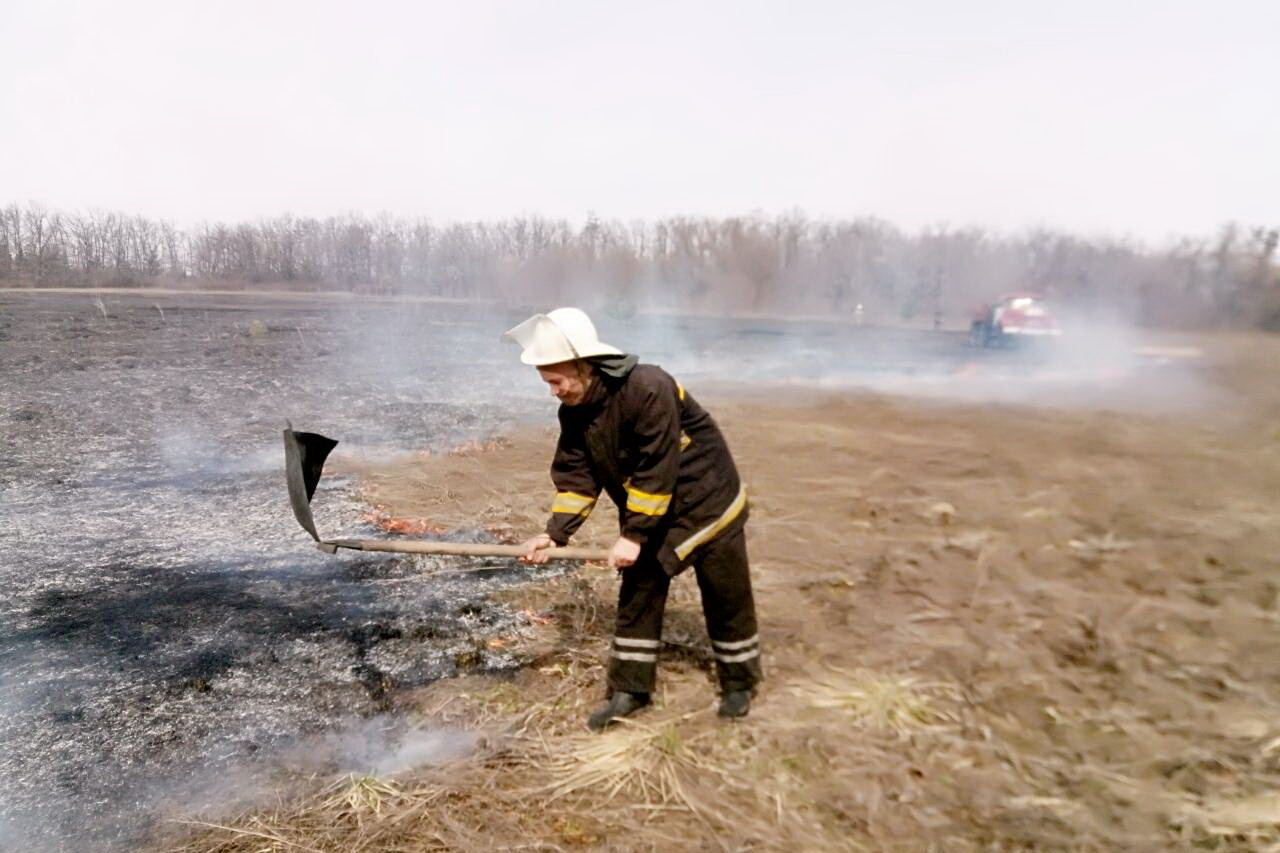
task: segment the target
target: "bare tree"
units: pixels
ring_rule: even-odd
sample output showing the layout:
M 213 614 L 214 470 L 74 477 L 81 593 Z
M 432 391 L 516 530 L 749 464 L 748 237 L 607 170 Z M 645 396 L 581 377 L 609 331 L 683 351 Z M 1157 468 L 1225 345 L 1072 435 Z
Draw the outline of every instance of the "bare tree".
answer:
M 868 321 L 911 315 L 962 317 L 977 303 L 1013 289 L 1036 289 L 1078 307 L 1160 324 L 1221 323 L 1280 326 L 1280 231 L 1227 225 L 1212 240 L 1184 240 L 1161 250 L 1043 230 L 999 237 L 973 229 L 932 228 L 910 235 L 878 220 L 811 221 L 798 211 L 776 217 L 688 218 L 626 223 L 590 216 L 582 227 L 534 216 L 436 226 L 427 221 L 352 215 L 321 220 L 284 217 L 252 223 L 207 223 L 185 232 L 166 222 L 109 212 L 67 214 L 12 203 L 0 211 L 0 280 L 36 285 L 63 283 L 149 285 L 163 280 L 340 288 L 384 293 L 411 292 L 463 298 L 500 298 L 512 304 L 541 305 L 573 300 L 624 312 L 645 307 L 846 314 L 862 306 Z

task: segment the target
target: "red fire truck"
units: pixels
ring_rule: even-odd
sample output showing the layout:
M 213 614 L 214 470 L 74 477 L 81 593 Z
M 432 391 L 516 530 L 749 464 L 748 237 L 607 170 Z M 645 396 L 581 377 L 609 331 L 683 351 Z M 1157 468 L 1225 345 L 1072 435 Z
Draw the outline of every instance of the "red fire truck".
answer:
M 1042 295 L 1031 292 L 1016 292 L 1003 295 L 992 303 L 985 303 L 976 311 L 971 322 L 970 344 L 980 347 L 1009 347 L 1021 341 L 1037 339 L 1052 339 L 1062 336 L 1062 329 L 1046 306 Z

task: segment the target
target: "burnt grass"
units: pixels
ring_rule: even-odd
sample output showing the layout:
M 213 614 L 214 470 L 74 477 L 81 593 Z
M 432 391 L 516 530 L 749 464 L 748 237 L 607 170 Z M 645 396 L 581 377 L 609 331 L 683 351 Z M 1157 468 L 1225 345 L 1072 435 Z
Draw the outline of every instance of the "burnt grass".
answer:
M 349 307 L 207 296 L 151 297 L 0 293 L 0 584 L 0 771 L 10 782 L 0 793 L 0 847 L 34 851 L 126 847 L 167 817 L 252 795 L 279 775 L 282 754 L 355 719 L 387 713 L 396 692 L 461 672 L 507 670 L 518 662 L 485 646 L 484 639 L 516 618 L 487 594 L 529 574 L 513 567 L 422 582 L 419 576 L 444 566 L 439 560 L 316 552 L 292 518 L 283 486 L 279 432 L 286 420 L 342 439 L 340 451 L 376 454 L 443 448 L 491 433 L 510 418 L 510 400 L 537 388 L 504 383 L 509 362 L 490 328 L 459 308 L 441 306 Z M 329 534 L 381 535 L 364 524 L 351 481 L 334 477 L 315 498 L 318 523 Z M 460 539 L 484 537 L 482 530 L 458 530 Z

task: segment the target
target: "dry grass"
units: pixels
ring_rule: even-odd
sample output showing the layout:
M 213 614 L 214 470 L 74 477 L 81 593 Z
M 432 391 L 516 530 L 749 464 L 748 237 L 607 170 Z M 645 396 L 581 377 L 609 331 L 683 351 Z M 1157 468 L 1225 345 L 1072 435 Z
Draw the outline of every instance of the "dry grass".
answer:
M 695 809 L 684 788 L 681 777 L 689 771 L 715 768 L 686 745 L 676 723 L 654 726 L 627 719 L 601 735 L 588 734 L 576 736 L 548 751 L 543 766 L 552 781 L 543 789 L 551 801 L 568 797 L 602 797 L 607 804 L 622 794 L 629 802 L 666 806 L 675 803 Z
M 914 676 L 884 675 L 864 670 L 833 670 L 822 677 L 791 689 L 810 711 L 825 717 L 843 716 L 853 725 L 881 733 L 890 733 L 901 738 L 920 730 L 938 730 L 957 721 L 955 715 L 941 708 L 942 700 L 954 700 L 957 690 L 943 683 L 924 683 Z
M 194 821 L 189 824 L 198 831 L 183 844 L 171 849 L 178 851 L 215 851 L 219 853 L 278 853 L 291 850 L 319 853 L 332 850 L 364 851 L 394 849 L 391 845 L 411 838 L 416 842 L 421 840 L 412 829 L 446 794 L 446 788 L 424 784 L 412 786 L 370 776 L 352 776 L 339 778 L 289 807 L 274 811 L 257 813 L 231 825 Z

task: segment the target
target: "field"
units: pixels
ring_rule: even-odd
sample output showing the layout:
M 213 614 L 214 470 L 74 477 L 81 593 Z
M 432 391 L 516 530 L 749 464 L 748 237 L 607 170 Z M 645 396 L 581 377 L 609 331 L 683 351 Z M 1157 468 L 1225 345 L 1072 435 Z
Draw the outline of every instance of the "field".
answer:
M 689 387 L 721 421 L 753 497 L 749 535 L 767 675 L 748 719 L 729 724 L 715 718 L 709 653 L 692 577 L 681 577 L 669 606 L 656 707 L 601 737 L 585 733 L 583 715 L 599 700 L 616 580 L 599 565 L 494 593 L 525 614 L 517 629 L 491 640 L 526 664 L 514 674 L 446 679 L 396 697 L 398 709 L 446 729 L 473 732 L 477 745 L 466 758 L 401 774 L 318 780 L 308 794 L 192 830 L 168 848 L 185 851 L 684 850 L 1030 850 L 1059 851 L 1280 850 L 1280 627 L 1277 622 L 1280 539 L 1280 340 L 1219 335 L 1174 342 L 1199 347 L 1194 387 L 1173 405 L 1144 398 L 1142 382 L 1105 401 L 1066 406 L 1066 398 L 1016 402 L 908 397 L 790 385 Z M 511 429 L 492 445 L 362 467 L 363 495 L 386 513 L 448 527 L 480 524 L 509 539 L 539 530 L 551 495 L 546 470 L 554 435 L 542 421 Z M 615 524 L 602 505 L 578 540 L 607 545 Z

